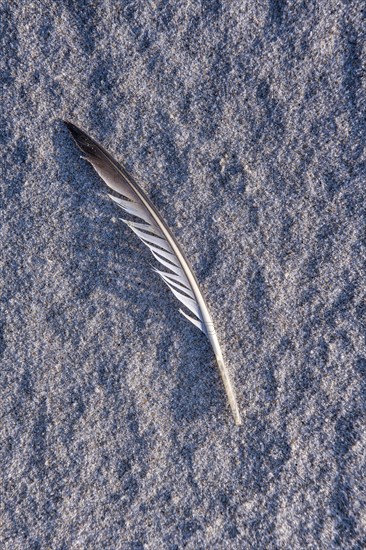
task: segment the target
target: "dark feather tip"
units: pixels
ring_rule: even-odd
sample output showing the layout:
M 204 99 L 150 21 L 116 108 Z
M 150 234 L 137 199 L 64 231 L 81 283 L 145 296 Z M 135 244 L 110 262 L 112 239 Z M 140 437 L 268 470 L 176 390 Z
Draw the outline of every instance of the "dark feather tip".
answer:
M 70 132 L 74 140 L 78 146 L 84 153 L 89 154 L 95 154 L 96 147 L 98 147 L 96 143 L 82 130 L 72 123 L 67 121 L 63 121 L 66 126 Z
M 86 135 L 82 130 L 72 123 L 68 121 L 63 121 L 66 126 L 70 132 L 72 136 L 76 141 L 82 137 L 86 137 Z

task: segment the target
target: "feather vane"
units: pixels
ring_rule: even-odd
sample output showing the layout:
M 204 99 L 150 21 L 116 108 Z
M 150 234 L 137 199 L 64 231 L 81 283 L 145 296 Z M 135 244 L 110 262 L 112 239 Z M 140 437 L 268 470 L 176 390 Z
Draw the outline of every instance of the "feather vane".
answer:
M 213 348 L 229 402 L 236 424 L 241 425 L 241 419 L 236 399 L 227 368 L 224 363 L 223 357 L 211 317 L 195 276 L 177 241 L 169 228 L 148 197 L 122 165 L 118 164 L 109 153 L 86 133 L 70 122 L 65 122 L 78 147 L 82 150 L 85 159 L 91 164 L 98 174 L 112 190 L 122 196 L 108 195 L 118 206 L 130 215 L 145 223 L 121 219 L 150 250 L 155 258 L 167 271 L 154 270 L 169 288 L 173 294 L 193 316 L 180 309 L 180 313 L 207 336 Z

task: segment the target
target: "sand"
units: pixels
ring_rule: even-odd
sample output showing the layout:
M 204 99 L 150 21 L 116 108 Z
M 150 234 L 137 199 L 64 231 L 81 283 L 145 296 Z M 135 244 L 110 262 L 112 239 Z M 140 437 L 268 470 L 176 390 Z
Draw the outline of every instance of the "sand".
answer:
M 365 134 L 365 26 L 363 2 L 201 1 L 2 1 L 0 126 L 1 154 L 0 280 L 1 488 L 0 547 L 9 550 L 267 549 L 362 548 L 366 546 L 365 475 L 366 346 L 365 337 Z M 61 120 L 70 120 L 90 133 L 135 175 L 173 230 L 192 265 L 206 297 L 236 390 L 244 425 L 235 428 L 210 346 L 204 335 L 178 313 L 179 304 L 151 269 L 155 262 L 147 249 L 119 219 L 121 212 L 108 197 L 105 185 L 81 157 Z

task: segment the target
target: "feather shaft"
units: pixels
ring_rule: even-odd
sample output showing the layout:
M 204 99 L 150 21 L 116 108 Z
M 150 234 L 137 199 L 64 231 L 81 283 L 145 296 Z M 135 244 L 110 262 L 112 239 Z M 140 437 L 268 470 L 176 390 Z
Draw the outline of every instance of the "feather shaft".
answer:
M 143 220 L 144 224 L 131 221 L 123 220 L 150 250 L 159 263 L 170 271 L 166 273 L 156 270 L 175 296 L 194 316 L 193 318 L 182 310 L 179 311 L 193 324 L 206 334 L 212 346 L 235 422 L 238 426 L 242 423 L 235 395 L 228 371 L 225 365 L 213 322 L 195 276 L 178 243 L 167 225 L 148 197 L 132 177 L 106 150 L 83 131 L 70 122 L 65 123 L 76 143 L 84 154 L 86 159 L 110 188 L 120 194 L 123 198 L 109 195 L 118 205 L 129 214 Z

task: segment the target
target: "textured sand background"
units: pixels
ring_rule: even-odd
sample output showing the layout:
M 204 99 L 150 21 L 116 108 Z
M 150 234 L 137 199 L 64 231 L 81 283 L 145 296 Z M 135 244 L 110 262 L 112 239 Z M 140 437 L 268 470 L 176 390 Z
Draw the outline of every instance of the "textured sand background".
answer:
M 366 400 L 365 298 L 365 34 L 364 1 L 207 1 L 0 1 L 1 7 L 1 325 L 1 549 L 243 549 L 364 548 L 366 544 L 365 418 Z M 141 242 L 119 221 L 120 211 L 108 198 L 103 183 L 81 157 L 61 121 L 65 117 L 87 130 L 129 168 L 153 199 L 182 244 L 207 297 L 236 387 L 244 422 L 240 429 L 234 426 L 211 350 L 204 336 L 178 313 L 178 303 L 150 268 L 153 258 Z

